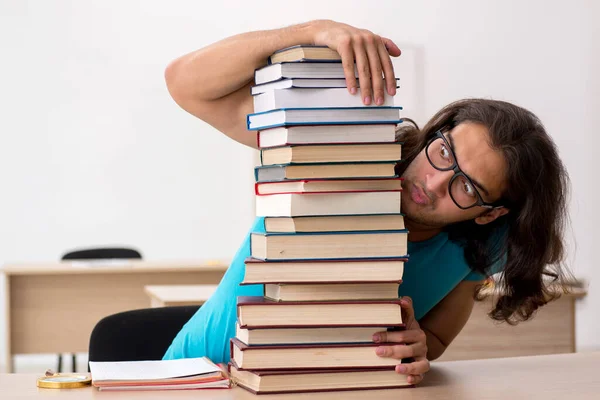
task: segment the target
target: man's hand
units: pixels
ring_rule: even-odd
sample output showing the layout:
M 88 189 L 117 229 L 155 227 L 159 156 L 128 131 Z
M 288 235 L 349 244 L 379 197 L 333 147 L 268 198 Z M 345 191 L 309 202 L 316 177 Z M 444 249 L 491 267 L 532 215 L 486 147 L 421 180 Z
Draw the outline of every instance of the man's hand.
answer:
M 409 375 L 407 379 L 410 384 L 418 384 L 423 378 L 423 374 L 430 370 L 430 364 L 426 357 L 427 353 L 426 334 L 420 327 L 414 316 L 414 311 L 411 298 L 406 296 L 401 299 L 401 305 L 403 312 L 403 320 L 407 328 L 402 331 L 385 331 L 376 333 L 373 337 L 373 341 L 377 343 L 401 343 L 403 344 L 380 346 L 376 348 L 376 354 L 381 357 L 388 357 L 400 360 L 407 358 L 413 358 L 414 362 L 397 365 L 395 369 L 397 373 Z
M 349 25 L 328 20 L 310 21 L 314 34 L 314 44 L 327 46 L 339 53 L 341 57 L 348 89 L 353 94 L 357 93 L 357 86 L 354 68 L 355 61 L 358 73 L 360 88 L 364 104 L 368 105 L 372 103 L 379 105 L 383 104 L 384 98 L 384 77 L 388 95 L 394 96 L 396 92 L 396 82 L 393 67 L 390 56 L 398 57 L 401 53 L 397 45 L 389 39 L 381 37 L 365 29 L 359 29 Z

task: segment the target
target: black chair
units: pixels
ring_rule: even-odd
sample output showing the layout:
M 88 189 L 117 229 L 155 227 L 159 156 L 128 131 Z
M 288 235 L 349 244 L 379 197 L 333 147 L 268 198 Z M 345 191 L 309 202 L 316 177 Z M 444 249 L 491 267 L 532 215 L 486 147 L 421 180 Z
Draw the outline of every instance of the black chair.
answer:
M 75 250 L 65 253 L 61 258 L 61 260 L 84 260 L 107 259 L 141 259 L 142 257 L 141 253 L 135 249 L 127 248 L 88 248 L 84 249 Z M 62 372 L 62 355 L 58 353 L 58 359 L 57 372 Z M 72 359 L 72 372 L 76 372 L 76 354 L 72 353 L 71 355 Z
M 142 309 L 123 312 L 107 316 L 98 322 L 91 333 L 89 347 L 89 361 L 127 361 L 160 360 L 163 356 L 177 334 L 183 326 L 196 312 L 201 306 L 174 306 L 156 308 Z

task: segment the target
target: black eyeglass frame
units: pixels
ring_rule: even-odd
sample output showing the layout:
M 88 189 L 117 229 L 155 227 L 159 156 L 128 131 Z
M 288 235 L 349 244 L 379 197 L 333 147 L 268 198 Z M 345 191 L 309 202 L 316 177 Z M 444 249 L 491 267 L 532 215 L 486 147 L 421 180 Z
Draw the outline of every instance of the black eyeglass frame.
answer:
M 441 130 L 437 130 L 434 137 L 431 138 L 427 144 L 425 150 L 425 154 L 431 166 L 437 170 L 442 171 L 448 171 L 452 170 L 454 174 L 450 180 L 448 186 L 448 192 L 451 198 L 458 208 L 465 210 L 475 207 L 481 207 L 489 209 L 494 209 L 503 207 L 499 201 L 491 203 L 485 202 L 473 182 L 460 168 L 453 150 L 448 141 Z M 477 197 L 477 201 L 473 205 L 466 207 L 459 205 L 452 194 L 452 183 L 461 175 L 473 188 Z M 433 163 L 429 156 L 429 147 L 438 138 L 442 139 L 452 158 L 453 163 L 450 167 L 440 168 Z

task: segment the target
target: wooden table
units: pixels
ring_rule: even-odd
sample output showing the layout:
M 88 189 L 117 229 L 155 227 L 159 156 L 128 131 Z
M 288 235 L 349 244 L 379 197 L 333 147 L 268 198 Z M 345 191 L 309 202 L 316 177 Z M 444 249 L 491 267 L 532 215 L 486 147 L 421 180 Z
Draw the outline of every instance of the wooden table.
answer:
M 309 394 L 271 395 L 264 397 L 270 399 L 301 400 L 329 399 L 360 400 L 368 399 L 397 400 L 439 400 L 443 399 L 470 400 L 504 400 L 509 399 L 522 400 L 535 400 L 572 399 L 577 400 L 598 399 L 600 392 L 600 376 L 597 371 L 600 361 L 600 352 L 558 355 L 433 363 L 432 368 L 421 385 L 416 388 L 393 390 L 340 392 Z M 69 390 L 39 389 L 35 386 L 37 376 L 28 374 L 0 374 L 0 391 L 2 398 L 27 400 L 32 399 L 104 399 L 108 400 L 119 399 L 135 400 L 172 399 L 246 400 L 259 398 L 239 388 L 228 390 L 204 390 L 144 392 L 100 392 L 93 388 L 73 389 Z
M 490 358 L 569 353 L 575 352 L 575 302 L 586 294 L 586 290 L 574 287 L 569 294 L 562 294 L 560 298 L 539 309 L 533 319 L 514 326 L 492 320 L 487 314 L 496 302 L 493 292 L 488 291 L 484 300 L 476 303 L 467 324 L 438 361 L 448 361 Z
M 143 286 L 161 284 L 218 284 L 227 268 L 229 262 L 201 261 L 177 261 L 161 262 L 118 260 L 119 261 L 87 262 L 75 261 L 44 264 L 11 264 L 0 267 L 0 293 L 5 293 L 6 310 L 4 320 L 0 322 L 0 329 L 6 329 L 7 369 L 12 372 L 12 354 L 78 352 L 87 352 L 90 333 L 97 322 L 105 316 L 124 311 L 148 307 L 148 299 Z
M 189 305 L 202 305 L 213 294 L 218 285 L 149 285 L 144 287 L 144 291 L 150 297 L 150 306 L 154 307 L 182 306 Z

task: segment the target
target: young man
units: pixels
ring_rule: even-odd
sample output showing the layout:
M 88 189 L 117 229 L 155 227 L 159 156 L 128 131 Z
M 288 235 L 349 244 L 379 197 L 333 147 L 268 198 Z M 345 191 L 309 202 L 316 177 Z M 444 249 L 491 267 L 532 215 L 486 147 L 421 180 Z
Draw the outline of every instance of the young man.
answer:
M 562 236 L 568 178 L 554 145 L 538 119 L 526 110 L 505 102 L 471 99 L 453 103 L 438 112 L 422 130 L 411 124 L 399 126 L 405 161 L 398 165 L 398 173 L 404 176 L 402 206 L 409 235 L 410 257 L 399 293 L 406 316 L 407 330 L 399 332 L 381 332 L 372 339 L 376 342 L 399 344 L 379 346 L 375 352 L 382 357 L 413 358 L 413 362 L 396 366 L 396 372 L 409 375 L 409 382 L 418 383 L 429 368 L 429 361 L 439 357 L 460 331 L 469 318 L 478 288 L 486 276 L 502 270 L 500 284 L 504 292 L 491 314 L 492 318 L 511 322 L 526 319 L 549 298 L 543 275 L 562 276 L 563 243 Z M 180 106 L 240 143 L 256 148 L 256 133 L 247 131 L 245 117 L 254 110 L 250 93 L 254 69 L 264 65 L 268 56 L 279 49 L 298 44 L 325 45 L 339 52 L 345 70 L 348 89 L 351 94 L 361 93 L 364 104 L 381 104 L 384 90 L 393 96 L 395 78 L 390 56 L 400 56 L 400 50 L 392 41 L 367 31 L 332 21 L 313 21 L 281 29 L 247 33 L 231 37 L 175 60 L 166 70 L 166 80 L 171 95 Z M 235 336 L 236 297 L 242 295 L 262 295 L 262 285 L 239 286 L 244 274 L 244 260 L 250 253 L 248 234 L 215 293 L 183 328 L 167 352 L 165 358 L 207 356 L 217 362 L 229 361 L 229 338 Z M 250 231 L 264 230 L 262 218 L 258 218 Z M 354 75 L 354 62 L 359 72 L 358 83 Z

